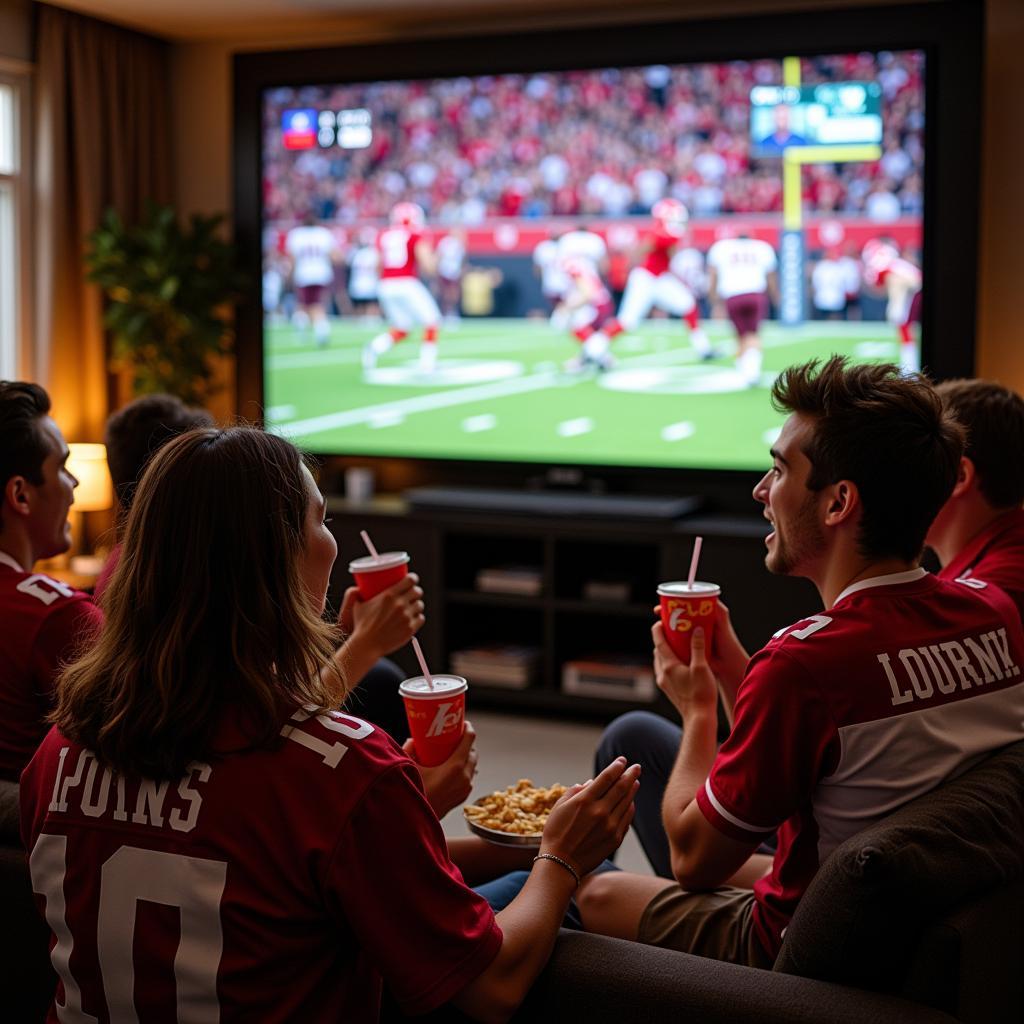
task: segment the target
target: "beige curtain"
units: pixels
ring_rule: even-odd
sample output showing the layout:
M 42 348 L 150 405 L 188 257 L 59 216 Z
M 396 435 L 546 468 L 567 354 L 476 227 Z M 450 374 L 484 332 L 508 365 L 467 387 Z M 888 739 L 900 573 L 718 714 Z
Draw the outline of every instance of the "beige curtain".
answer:
M 162 41 L 61 9 L 39 3 L 34 125 L 36 134 L 37 378 L 50 392 L 56 418 L 70 441 L 101 440 L 104 423 L 114 399 L 115 384 L 108 370 L 108 347 L 102 326 L 102 300 L 97 287 L 85 283 L 82 257 L 88 236 L 108 206 L 114 206 L 126 219 L 138 218 L 147 199 L 167 203 L 172 198 L 168 47 Z

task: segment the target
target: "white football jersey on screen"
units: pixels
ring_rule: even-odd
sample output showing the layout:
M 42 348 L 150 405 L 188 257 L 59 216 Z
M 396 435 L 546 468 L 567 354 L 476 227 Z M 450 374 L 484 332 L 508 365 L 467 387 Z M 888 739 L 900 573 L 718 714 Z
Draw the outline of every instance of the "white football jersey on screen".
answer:
M 299 287 L 330 284 L 333 279 L 332 256 L 337 252 L 337 243 L 329 230 L 321 226 L 309 225 L 294 228 L 288 232 L 286 243 L 286 251 L 294 259 L 294 283 Z
M 708 266 L 714 268 L 718 275 L 717 290 L 722 299 L 744 294 L 762 293 L 767 290 L 767 275 L 777 268 L 777 259 L 774 249 L 767 243 L 759 240 L 746 238 L 721 239 L 713 245 L 707 255 Z

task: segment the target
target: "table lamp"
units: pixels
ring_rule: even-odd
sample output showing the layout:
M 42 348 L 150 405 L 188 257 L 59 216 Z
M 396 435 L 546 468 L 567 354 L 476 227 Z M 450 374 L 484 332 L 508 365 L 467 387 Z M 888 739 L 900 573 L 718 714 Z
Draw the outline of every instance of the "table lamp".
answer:
M 102 559 L 94 555 L 90 549 L 85 513 L 110 509 L 113 504 L 113 488 L 107 464 L 105 445 L 94 443 L 70 443 L 69 448 L 70 452 L 66 465 L 69 472 L 78 479 L 79 483 L 74 493 L 73 513 L 78 513 L 73 520 L 73 556 L 70 563 L 72 571 L 95 576 L 102 564 Z

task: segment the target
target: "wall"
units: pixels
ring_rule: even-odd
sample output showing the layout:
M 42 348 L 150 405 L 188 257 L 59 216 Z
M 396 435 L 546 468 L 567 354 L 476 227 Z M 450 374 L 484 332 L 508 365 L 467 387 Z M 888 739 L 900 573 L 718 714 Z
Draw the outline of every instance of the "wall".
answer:
M 27 61 L 32 59 L 31 32 L 31 0 L 0 0 L 0 57 Z
M 1024 4 L 1019 0 L 987 0 L 983 172 L 977 354 L 977 371 L 1024 392 L 1024 320 L 1019 311 L 1020 276 L 1024 268 L 1024 190 L 1018 185 L 1024 166 L 1024 137 L 1017 109 L 1018 98 L 1024 94 Z M 231 210 L 231 56 L 241 50 L 275 49 L 287 45 L 324 45 L 413 34 L 418 26 L 412 22 L 343 22 L 334 20 L 317 27 L 316 33 L 284 42 L 281 36 L 179 44 L 174 51 L 175 110 L 174 123 L 178 202 L 184 211 Z M 813 6 L 794 0 L 718 0 L 717 4 L 690 3 L 685 6 L 693 15 Z M 599 11 L 588 16 L 590 21 L 608 21 L 613 15 Z M 583 10 L 556 19 L 585 20 Z M 834 6 L 848 6 L 849 0 L 835 0 Z M 627 17 L 636 18 L 636 9 L 628 9 Z M 819 0 L 816 9 L 827 5 Z

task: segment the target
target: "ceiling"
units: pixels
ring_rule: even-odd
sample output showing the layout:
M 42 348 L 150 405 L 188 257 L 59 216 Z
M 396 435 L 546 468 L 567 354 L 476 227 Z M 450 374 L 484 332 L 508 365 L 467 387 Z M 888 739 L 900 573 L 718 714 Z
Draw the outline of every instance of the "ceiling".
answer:
M 314 39 L 321 29 L 336 39 L 339 32 L 355 37 L 383 34 L 394 28 L 407 30 L 420 26 L 440 27 L 499 22 L 494 27 L 517 26 L 542 21 L 548 25 L 570 16 L 574 22 L 638 19 L 645 16 L 703 16 L 752 11 L 848 6 L 850 0 L 414 0 L 46 0 L 55 5 L 177 41 L 258 40 L 265 43 L 299 38 Z

